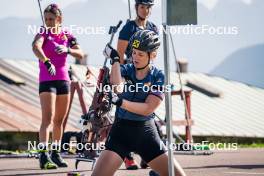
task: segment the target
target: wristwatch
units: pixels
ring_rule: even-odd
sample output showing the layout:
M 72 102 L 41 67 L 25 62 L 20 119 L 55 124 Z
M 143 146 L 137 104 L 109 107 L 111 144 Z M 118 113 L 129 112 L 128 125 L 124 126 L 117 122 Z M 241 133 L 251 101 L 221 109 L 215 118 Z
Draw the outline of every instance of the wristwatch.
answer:
M 71 54 L 70 49 L 68 46 L 67 50 L 67 54 Z
M 114 58 L 110 60 L 110 64 L 112 65 L 116 62 L 119 62 L 120 64 L 120 58 L 118 57 L 114 57 Z

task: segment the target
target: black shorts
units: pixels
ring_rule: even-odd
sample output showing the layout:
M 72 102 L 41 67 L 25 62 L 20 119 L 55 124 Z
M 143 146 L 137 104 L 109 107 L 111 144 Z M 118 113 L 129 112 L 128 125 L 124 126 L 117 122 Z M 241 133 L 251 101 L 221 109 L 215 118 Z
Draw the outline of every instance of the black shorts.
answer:
M 159 136 L 154 120 L 143 121 L 137 121 L 127 120 L 116 118 L 105 144 L 106 149 L 114 152 L 118 154 L 123 160 L 130 152 L 134 152 L 140 155 L 142 159 L 148 163 L 157 157 L 165 153 L 166 152 L 165 147 L 162 141 Z
M 54 93 L 58 95 L 69 94 L 70 90 L 70 82 L 65 80 L 56 80 L 54 81 L 45 81 L 40 83 L 39 86 L 39 94 L 43 92 L 50 92 Z

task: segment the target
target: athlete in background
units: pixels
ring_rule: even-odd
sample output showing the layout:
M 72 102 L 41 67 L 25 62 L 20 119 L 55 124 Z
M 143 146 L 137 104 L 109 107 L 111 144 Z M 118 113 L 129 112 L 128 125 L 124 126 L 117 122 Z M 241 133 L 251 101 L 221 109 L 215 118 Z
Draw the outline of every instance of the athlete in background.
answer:
M 39 60 L 39 92 L 42 114 L 42 120 L 39 133 L 39 141 L 40 155 L 39 160 L 41 169 L 55 169 L 58 167 L 67 167 L 67 163 L 61 158 L 60 152 L 60 143 L 63 129 L 62 125 L 69 107 L 70 95 L 69 96 L 70 85 L 68 71 L 68 67 L 66 63 L 69 54 L 78 59 L 83 59 L 83 53 L 78 44 L 75 37 L 68 32 L 63 30 L 61 26 L 62 22 L 62 13 L 57 4 L 50 4 L 44 11 L 44 18 L 46 26 L 36 35 L 32 45 L 34 54 L 36 55 Z M 52 141 L 52 150 L 50 155 L 49 155 L 47 143 L 49 142 L 49 127 L 53 120 Z

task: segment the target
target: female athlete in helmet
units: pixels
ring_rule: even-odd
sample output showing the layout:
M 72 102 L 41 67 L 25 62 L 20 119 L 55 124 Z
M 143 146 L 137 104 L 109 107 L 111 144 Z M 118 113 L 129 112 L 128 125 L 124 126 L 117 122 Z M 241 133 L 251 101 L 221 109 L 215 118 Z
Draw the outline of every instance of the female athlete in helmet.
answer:
M 164 73 L 156 67 L 150 64 L 150 60 L 154 59 L 157 54 L 157 50 L 160 45 L 160 41 L 155 32 L 147 30 L 140 30 L 135 33 L 130 40 L 133 48 L 132 57 L 133 64 L 120 65 L 120 58 L 118 52 L 109 45 L 106 46 L 104 53 L 106 56 L 111 58 L 112 70 L 111 69 L 110 80 L 111 84 L 115 86 L 115 91 L 117 95 L 113 97 L 112 102 L 116 107 L 115 120 L 105 144 L 106 150 L 102 152 L 97 162 L 94 170 L 91 176 L 112 176 L 121 165 L 128 153 L 132 151 L 140 155 L 148 164 L 155 171 L 161 176 L 168 176 L 168 155 L 164 146 L 159 136 L 156 126 L 155 127 L 153 112 L 158 108 L 162 101 L 164 96 Z M 180 176 L 186 175 L 183 170 L 176 160 L 174 159 L 175 175 Z
M 131 63 L 132 61 L 132 51 L 130 46 L 129 45 L 129 41 L 135 32 L 145 29 L 153 31 L 157 34 L 158 34 L 158 29 L 156 25 L 148 20 L 148 19 L 151 14 L 152 7 L 154 4 L 154 0 L 135 0 L 136 19 L 127 22 L 122 29 L 119 34 L 119 36 L 117 44 L 117 50 L 119 54 L 120 58 L 120 63 L 122 64 L 127 63 Z M 127 169 L 131 170 L 138 169 L 138 165 L 134 159 L 132 152 L 125 157 L 124 162 Z M 149 166 L 145 163 L 142 159 L 140 164 L 141 168 L 145 168 Z M 126 55 L 126 58 L 123 57 Z

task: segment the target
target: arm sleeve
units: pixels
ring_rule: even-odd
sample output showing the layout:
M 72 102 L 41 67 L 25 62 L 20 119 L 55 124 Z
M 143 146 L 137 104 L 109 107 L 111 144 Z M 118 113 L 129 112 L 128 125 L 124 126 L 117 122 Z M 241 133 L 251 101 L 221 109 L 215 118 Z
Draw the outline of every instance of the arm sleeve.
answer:
M 123 77 L 127 77 L 128 73 L 128 66 L 126 65 L 120 65 L 120 70 L 122 78 Z
M 75 37 L 71 34 L 67 34 L 68 42 L 68 46 L 71 48 L 76 45 L 78 45 L 77 38 Z
M 41 26 L 39 31 L 36 35 L 35 38 L 38 37 L 43 37 L 45 39 L 48 35 L 48 33 L 45 27 Z
M 43 44 L 45 43 L 45 39 L 47 38 L 48 34 L 46 33 L 46 29 L 42 26 L 41 26 L 39 31 L 35 36 L 33 42 L 32 43 L 33 45 L 35 41 L 39 38 L 43 38 L 44 39 L 44 43 Z
M 153 31 L 158 35 L 159 35 L 159 31 L 158 27 L 154 24 L 153 25 Z
M 154 83 L 152 85 L 150 90 L 149 95 L 152 95 L 156 96 L 162 100 L 164 99 L 164 78 L 165 80 L 164 76 L 164 73 L 160 71 L 157 76 Z
M 124 26 L 123 27 L 119 34 L 119 39 L 129 41 L 129 40 L 131 37 L 132 36 L 131 27 L 130 23 L 128 23 Z

